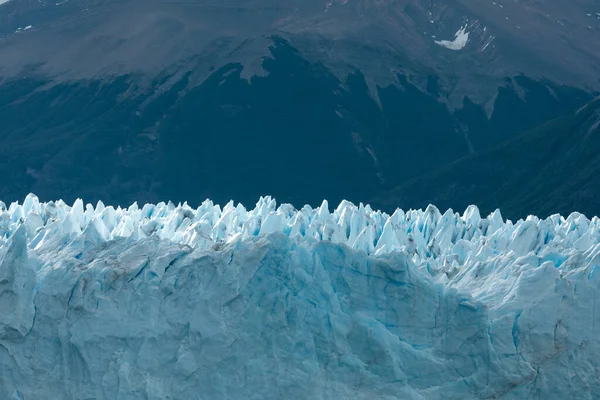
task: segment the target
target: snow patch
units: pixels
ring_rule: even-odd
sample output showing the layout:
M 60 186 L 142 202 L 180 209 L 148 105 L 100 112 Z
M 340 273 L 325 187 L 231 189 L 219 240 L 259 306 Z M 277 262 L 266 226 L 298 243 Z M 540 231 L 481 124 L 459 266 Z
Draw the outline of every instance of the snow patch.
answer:
M 27 31 L 33 28 L 33 26 L 31 25 L 29 25 L 23 28 L 24 27 L 21 27 L 16 29 L 15 33 L 18 33 Z
M 455 37 L 453 41 L 445 40 L 435 41 L 435 43 L 448 49 L 457 51 L 463 49 L 467 45 L 469 38 L 469 32 L 467 32 L 467 26 L 465 25 L 456 32 L 454 36 Z

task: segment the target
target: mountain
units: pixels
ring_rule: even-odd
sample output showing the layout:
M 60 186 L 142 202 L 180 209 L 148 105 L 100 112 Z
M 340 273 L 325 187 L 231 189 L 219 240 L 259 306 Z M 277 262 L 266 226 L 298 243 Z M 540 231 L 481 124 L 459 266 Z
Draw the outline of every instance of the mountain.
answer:
M 497 204 L 501 204 L 504 215 L 513 218 L 525 218 L 532 210 L 542 216 L 558 213 L 569 213 L 575 210 L 591 215 L 600 215 L 600 194 L 597 189 L 600 185 L 599 172 L 600 166 L 600 99 L 596 99 L 579 109 L 542 125 L 507 142 L 492 150 L 465 158 L 426 175 L 409 181 L 382 195 L 374 203 L 391 210 L 399 205 L 406 207 L 423 207 L 432 202 L 443 207 L 453 207 L 460 210 L 469 204 L 468 198 L 477 198 L 483 212 L 492 212 Z M 429 188 L 436 187 L 434 194 Z
M 160 72 L 167 66 L 179 65 L 195 58 L 202 58 L 203 68 L 194 67 L 200 81 L 209 73 L 211 65 L 219 67 L 231 62 L 243 62 L 248 77 L 261 72 L 260 56 L 268 55 L 269 38 L 274 34 L 286 35 L 310 61 L 321 61 L 341 76 L 356 69 L 368 71 L 370 85 L 395 82 L 394 70 L 420 75 L 418 81 L 428 74 L 445 76 L 444 87 L 460 102 L 463 94 L 477 87 L 480 92 L 495 93 L 496 80 L 521 73 L 531 77 L 543 77 L 566 84 L 596 88 L 600 82 L 597 73 L 600 50 L 599 11 L 594 0 L 581 0 L 567 4 L 552 1 L 522 2 L 511 4 L 477 2 L 473 0 L 422 1 L 416 0 L 285 0 L 194 0 L 183 2 L 124 0 L 72 0 L 55 3 L 42 0 L 13 0 L 1 6 L 0 33 L 4 36 L 1 50 L 4 74 L 16 73 L 28 65 L 43 63 L 46 71 L 72 78 L 131 71 Z
M 248 203 L 267 193 L 299 206 L 322 199 L 364 201 L 472 154 L 481 153 L 589 102 L 599 90 L 598 65 L 600 26 L 592 0 L 565 5 L 549 1 L 509 5 L 468 1 L 278 1 L 274 0 L 173 2 L 126 0 L 71 0 L 64 2 L 12 0 L 0 5 L 0 170 L 6 182 L 0 188 L 0 198 L 12 202 L 33 191 L 45 199 L 61 197 L 71 201 L 80 196 L 93 203 L 100 198 L 120 205 L 169 199 L 197 203 L 209 197 L 223 203 L 232 198 Z

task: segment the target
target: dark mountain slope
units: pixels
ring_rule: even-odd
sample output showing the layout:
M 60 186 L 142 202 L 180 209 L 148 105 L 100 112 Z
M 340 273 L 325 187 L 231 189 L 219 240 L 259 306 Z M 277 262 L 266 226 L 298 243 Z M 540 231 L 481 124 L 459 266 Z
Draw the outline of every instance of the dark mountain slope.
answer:
M 320 203 L 321 199 L 363 201 L 464 157 L 486 151 L 519 134 L 587 103 L 599 88 L 600 24 L 596 18 L 594 0 L 561 3 L 549 0 L 512 2 L 502 5 L 464 0 L 200 0 L 178 1 L 144 0 L 75 0 L 52 2 L 45 0 L 11 0 L 0 5 L 0 176 L 0 196 L 5 202 L 20 199 L 31 191 L 46 199 L 83 197 L 88 201 L 102 200 L 122 204 L 168 199 L 198 203 L 208 196 L 221 203 L 232 198 L 249 204 L 265 193 L 296 205 Z M 436 187 L 426 197 L 436 198 Z
M 488 120 L 485 109 L 465 98 L 464 107 L 452 112 L 437 100 L 436 93 L 424 93 L 399 74 L 398 83 L 377 89 L 377 101 L 372 97 L 363 73 L 357 70 L 341 81 L 322 64 L 309 62 L 284 39 L 275 39 L 271 55 L 262 62 L 266 75 L 244 79 L 242 65 L 233 63 L 216 70 L 199 86 L 190 85 L 192 72 L 175 71 L 163 74 L 150 83 L 143 83 L 143 77 L 132 74 L 113 79 L 54 82 L 42 77 L 7 80 L 0 87 L 0 166 L 4 181 L 0 188 L 0 198 L 10 201 L 21 199 L 31 190 L 45 199 L 63 198 L 70 201 L 81 196 L 90 203 L 100 199 L 121 205 L 164 199 L 197 203 L 209 197 L 221 203 L 233 199 L 252 204 L 261 195 L 270 194 L 299 206 L 305 203 L 318 204 L 325 197 L 334 203 L 344 198 L 358 202 L 372 197 L 409 179 L 443 166 L 472 152 L 482 151 L 550 118 L 553 113 L 565 113 L 590 99 L 585 92 L 546 82 L 537 82 L 521 77 L 508 80 L 498 90 L 492 115 Z
M 439 170 L 412 180 L 377 198 L 372 203 L 390 210 L 398 205 L 405 207 L 425 207 L 429 202 L 444 208 L 449 207 L 461 211 L 475 200 L 485 214 L 500 206 L 504 216 L 515 219 L 525 217 L 529 214 L 544 216 L 556 213 L 568 214 L 574 211 L 579 211 L 589 216 L 600 215 L 600 122 L 600 99 L 596 99 L 581 109 L 547 123 L 512 140 L 488 152 L 465 158 Z

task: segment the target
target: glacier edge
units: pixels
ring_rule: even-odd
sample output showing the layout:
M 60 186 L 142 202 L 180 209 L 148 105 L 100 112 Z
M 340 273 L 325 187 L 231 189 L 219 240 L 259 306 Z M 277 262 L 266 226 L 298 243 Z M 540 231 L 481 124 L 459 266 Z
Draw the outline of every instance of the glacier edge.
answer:
M 0 398 L 40 399 L 69 398 L 83 399 L 276 398 L 354 399 L 599 398 L 600 380 L 597 306 L 600 260 L 600 220 L 575 213 L 566 218 L 556 215 L 543 220 L 533 217 L 515 222 L 504 221 L 498 211 L 483 219 L 474 205 L 460 215 L 450 210 L 442 214 L 434 207 L 386 214 L 344 201 L 332 212 L 325 201 L 321 207 L 296 209 L 265 196 L 252 211 L 231 203 L 222 208 L 207 201 L 198 208 L 164 203 L 115 209 L 100 203 L 95 207 L 78 200 L 71 207 L 61 201 L 42 203 L 32 194 L 22 204 L 0 205 Z

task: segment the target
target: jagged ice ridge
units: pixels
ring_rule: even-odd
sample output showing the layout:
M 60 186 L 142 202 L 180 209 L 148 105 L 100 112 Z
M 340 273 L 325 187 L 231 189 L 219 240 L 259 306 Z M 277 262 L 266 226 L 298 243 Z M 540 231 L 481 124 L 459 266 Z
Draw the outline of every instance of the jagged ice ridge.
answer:
M 79 199 L 71 207 L 61 201 L 42 203 L 32 194 L 22 204 L 0 205 L 0 398 L 25 399 L 139 399 L 266 399 L 273 398 L 354 399 L 599 398 L 600 382 L 597 300 L 600 287 L 600 220 L 575 213 L 566 218 L 556 215 L 543 220 L 532 216 L 516 222 L 504 221 L 498 210 L 484 219 L 473 205 L 462 216 L 449 210 L 442 214 L 434 206 L 390 215 L 344 201 L 331 213 L 326 202 L 316 209 L 306 206 L 299 210 L 265 196 L 252 211 L 231 202 L 222 208 L 207 200 L 198 209 L 172 203 L 118 208 L 86 205 Z

